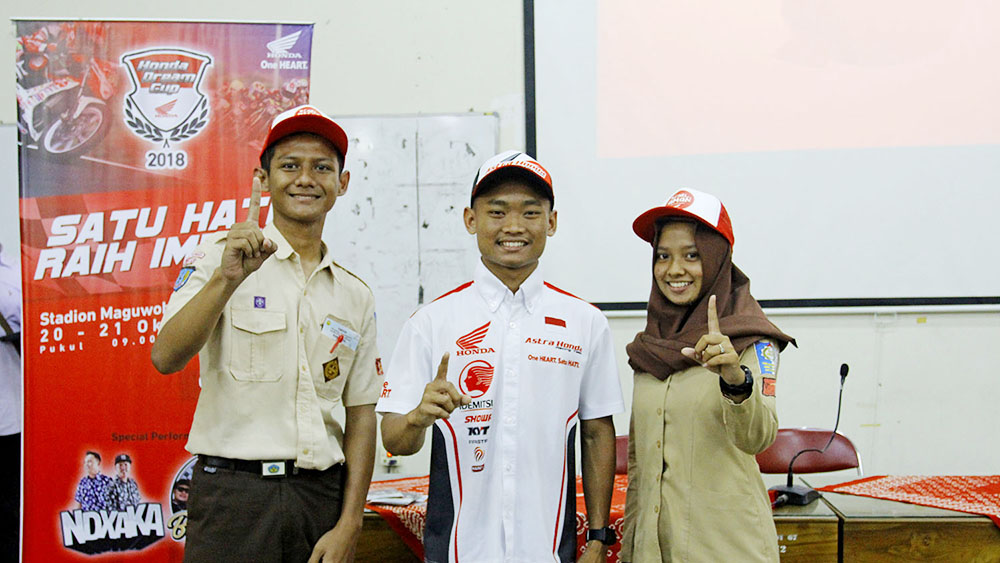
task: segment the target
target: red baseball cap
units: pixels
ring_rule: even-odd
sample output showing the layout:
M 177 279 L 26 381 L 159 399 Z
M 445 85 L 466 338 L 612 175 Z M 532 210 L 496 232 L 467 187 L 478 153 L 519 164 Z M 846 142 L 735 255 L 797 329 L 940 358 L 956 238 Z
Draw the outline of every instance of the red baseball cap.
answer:
M 312 133 L 327 139 L 340 152 L 342 157 L 346 156 L 348 145 L 348 138 L 343 129 L 328 116 L 316 107 L 309 105 L 301 105 L 278 114 L 273 120 L 262 148 L 262 154 L 270 145 L 287 136 L 298 133 Z
M 731 221 L 726 209 L 720 200 L 714 196 L 694 189 L 682 188 L 673 193 L 668 199 L 664 206 L 652 208 L 638 216 L 633 223 L 633 230 L 640 238 L 652 244 L 656 234 L 656 222 L 662 218 L 672 216 L 691 218 L 711 228 L 726 238 L 731 247 L 734 243 L 734 237 Z
M 472 189 L 471 198 L 475 198 L 480 188 L 488 178 L 494 179 L 500 176 L 514 172 L 527 179 L 542 190 L 552 203 L 554 203 L 554 196 L 552 188 L 552 178 L 548 171 L 533 158 L 525 153 L 514 150 L 510 150 L 491 157 L 481 166 L 475 178 Z

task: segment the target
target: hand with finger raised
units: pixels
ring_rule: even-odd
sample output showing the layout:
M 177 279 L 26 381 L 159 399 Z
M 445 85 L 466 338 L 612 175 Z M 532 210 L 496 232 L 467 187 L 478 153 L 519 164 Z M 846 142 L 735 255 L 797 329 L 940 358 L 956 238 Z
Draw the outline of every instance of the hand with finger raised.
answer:
M 255 177 L 252 184 L 252 189 L 247 217 L 245 221 L 233 225 L 228 234 L 221 262 L 220 271 L 223 277 L 231 282 L 240 283 L 261 266 L 265 260 L 277 250 L 277 244 L 264 236 L 259 226 L 260 205 L 262 189 L 262 184 L 259 178 Z
M 449 354 L 445 353 L 442 357 L 435 379 L 426 385 L 420 404 L 406 415 L 408 424 L 415 427 L 424 428 L 431 426 L 436 420 L 449 417 L 452 412 L 460 406 L 467 405 L 471 402 L 471 397 L 461 394 L 455 386 L 447 380 Z

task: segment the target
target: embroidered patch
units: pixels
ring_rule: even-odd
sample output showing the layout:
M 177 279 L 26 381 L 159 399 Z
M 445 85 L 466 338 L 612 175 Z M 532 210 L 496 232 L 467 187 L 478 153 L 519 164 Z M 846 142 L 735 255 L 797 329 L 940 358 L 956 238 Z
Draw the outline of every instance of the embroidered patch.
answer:
M 328 382 L 334 379 L 340 375 L 339 358 L 333 358 L 333 359 L 323 364 L 324 379 Z
M 200 251 L 194 251 L 184 259 L 183 266 L 191 266 L 200 259 L 205 257 L 205 253 Z
M 266 308 L 266 298 L 263 296 L 255 296 L 253 301 L 254 305 L 254 308 L 258 309 L 262 309 Z
M 179 290 L 187 283 L 190 278 L 191 274 L 195 271 L 195 267 L 183 267 L 180 271 L 178 276 L 174 284 L 173 289 L 175 292 Z
M 762 378 L 762 392 L 764 395 L 774 397 L 776 393 L 776 379 L 772 378 Z
M 770 375 L 774 377 L 776 373 L 778 360 L 777 353 L 777 349 L 770 341 L 762 341 L 754 344 L 756 354 L 761 375 Z
M 376 371 L 378 376 L 383 376 L 384 374 L 382 366 L 381 358 L 377 358 L 375 359 L 375 363 Z

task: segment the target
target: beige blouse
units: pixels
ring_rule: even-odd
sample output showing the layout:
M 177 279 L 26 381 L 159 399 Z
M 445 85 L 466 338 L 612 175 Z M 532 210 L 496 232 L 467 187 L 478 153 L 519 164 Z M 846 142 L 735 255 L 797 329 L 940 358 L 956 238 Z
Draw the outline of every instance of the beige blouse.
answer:
M 629 477 L 621 557 L 622 561 L 640 563 L 675 561 L 679 562 L 778 561 L 778 545 L 769 499 L 754 457 L 774 441 L 778 426 L 773 392 L 778 362 L 778 350 L 775 344 L 765 339 L 746 349 L 739 360 L 753 372 L 755 386 L 749 398 L 737 405 L 720 393 L 718 376 L 699 365 L 671 375 L 664 382 L 646 373 L 635 374 L 629 446 Z

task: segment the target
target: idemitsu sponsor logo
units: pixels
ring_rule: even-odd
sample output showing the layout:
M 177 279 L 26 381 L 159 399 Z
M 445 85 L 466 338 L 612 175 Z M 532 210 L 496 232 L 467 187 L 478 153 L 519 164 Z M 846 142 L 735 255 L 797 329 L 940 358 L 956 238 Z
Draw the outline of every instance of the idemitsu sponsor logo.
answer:
M 487 335 L 490 324 L 488 321 L 486 324 L 474 329 L 456 340 L 456 345 L 460 348 L 456 352 L 456 356 L 461 356 L 490 353 L 495 353 L 494 349 L 490 347 L 484 348 L 478 348 Z
M 140 550 L 163 538 L 165 534 L 161 504 L 143 503 L 133 506 L 128 506 L 122 511 L 107 510 L 85 511 L 80 509 L 60 512 L 60 521 L 63 545 L 68 548 L 82 553 L 93 554 L 111 551 Z

